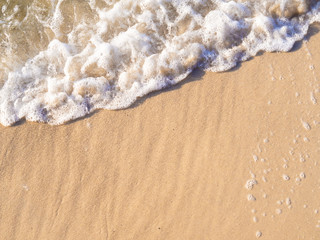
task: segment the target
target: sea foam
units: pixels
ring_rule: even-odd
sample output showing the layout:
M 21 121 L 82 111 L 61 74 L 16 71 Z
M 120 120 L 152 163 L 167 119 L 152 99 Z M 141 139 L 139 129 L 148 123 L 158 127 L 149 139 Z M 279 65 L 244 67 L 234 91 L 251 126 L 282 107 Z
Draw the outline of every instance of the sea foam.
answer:
M 238 62 L 246 60 L 260 51 L 289 51 L 295 42 L 302 39 L 306 34 L 311 23 L 320 21 L 320 1 L 304 0 L 239 0 L 235 1 L 221 0 L 52 0 L 28 0 L 24 1 L 4 0 L 0 5 L 0 123 L 6 126 L 11 125 L 23 118 L 31 121 L 46 122 L 50 124 L 61 124 L 72 119 L 81 117 L 97 109 L 119 109 L 128 107 L 138 98 L 152 91 L 158 90 L 177 83 L 185 78 L 193 69 L 198 68 L 211 71 L 225 71 L 235 66 Z

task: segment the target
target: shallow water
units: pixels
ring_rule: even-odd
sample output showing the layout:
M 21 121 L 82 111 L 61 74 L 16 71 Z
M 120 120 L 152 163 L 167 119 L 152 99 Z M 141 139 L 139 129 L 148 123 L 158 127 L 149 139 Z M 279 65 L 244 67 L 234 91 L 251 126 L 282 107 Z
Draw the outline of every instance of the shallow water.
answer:
M 51 124 L 59 124 L 85 115 L 99 108 L 118 109 L 130 106 L 138 97 L 181 81 L 194 69 L 198 67 L 213 71 L 225 71 L 261 51 L 289 51 L 295 42 L 302 39 L 306 34 L 311 23 L 320 21 L 320 1 L 305 0 L 263 0 L 259 1 L 249 0 L 226 1 L 218 0 L 145 0 L 138 1 L 130 0 L 14 0 L 1 0 L 0 7 L 0 123 L 7 126 L 13 124 L 23 118 L 32 121 L 47 122 Z

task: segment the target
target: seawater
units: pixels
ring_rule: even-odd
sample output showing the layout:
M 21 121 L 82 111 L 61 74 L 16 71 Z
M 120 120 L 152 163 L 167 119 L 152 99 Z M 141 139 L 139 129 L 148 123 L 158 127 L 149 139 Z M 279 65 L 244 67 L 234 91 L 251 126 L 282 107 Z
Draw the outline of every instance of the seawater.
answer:
M 311 0 L 238 0 L 234 1 L 224 0 L 0 0 L 0 123 L 6 126 L 11 125 L 23 118 L 31 121 L 46 122 L 50 124 L 61 124 L 67 121 L 81 117 L 97 109 L 119 109 L 128 107 L 138 98 L 152 91 L 158 90 L 177 83 L 185 78 L 193 69 L 198 68 L 211 71 L 225 71 L 261 51 L 289 51 L 295 42 L 302 39 L 306 34 L 311 23 L 320 21 L 320 2 Z

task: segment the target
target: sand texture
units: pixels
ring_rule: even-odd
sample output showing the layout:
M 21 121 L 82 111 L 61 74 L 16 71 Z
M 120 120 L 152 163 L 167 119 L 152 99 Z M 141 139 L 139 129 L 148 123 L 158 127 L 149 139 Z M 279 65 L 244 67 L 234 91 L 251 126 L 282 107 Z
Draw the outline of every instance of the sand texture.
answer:
M 241 64 L 237 69 L 223 73 L 209 73 L 195 72 L 185 82 L 160 93 L 154 93 L 143 99 L 127 110 L 115 111 L 100 111 L 87 118 L 59 126 L 22 122 L 13 127 L 0 127 L 0 240 L 31 240 L 35 239 L 58 240 L 104 240 L 108 239 L 169 240 L 215 240 L 236 239 L 240 240 L 261 239 L 320 239 L 320 110 L 320 53 L 318 27 L 311 28 L 308 41 L 300 42 L 290 53 L 265 53 Z

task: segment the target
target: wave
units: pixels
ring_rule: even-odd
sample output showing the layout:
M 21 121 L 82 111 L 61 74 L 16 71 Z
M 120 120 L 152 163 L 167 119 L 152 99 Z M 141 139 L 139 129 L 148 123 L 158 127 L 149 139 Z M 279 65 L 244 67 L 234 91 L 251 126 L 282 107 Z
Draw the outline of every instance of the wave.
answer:
M 302 39 L 307 33 L 309 27 L 312 23 L 320 21 L 320 1 L 304 0 L 239 0 L 235 1 L 221 0 L 40 0 L 13 1 L 6 0 L 0 7 L 0 123 L 6 126 L 11 125 L 25 117 L 28 121 L 44 122 L 55 125 L 78 118 L 90 113 L 96 109 L 120 109 L 128 107 L 139 97 L 182 81 L 193 69 L 198 68 L 214 72 L 227 70 L 255 55 L 260 51 L 289 51 L 295 42 Z

